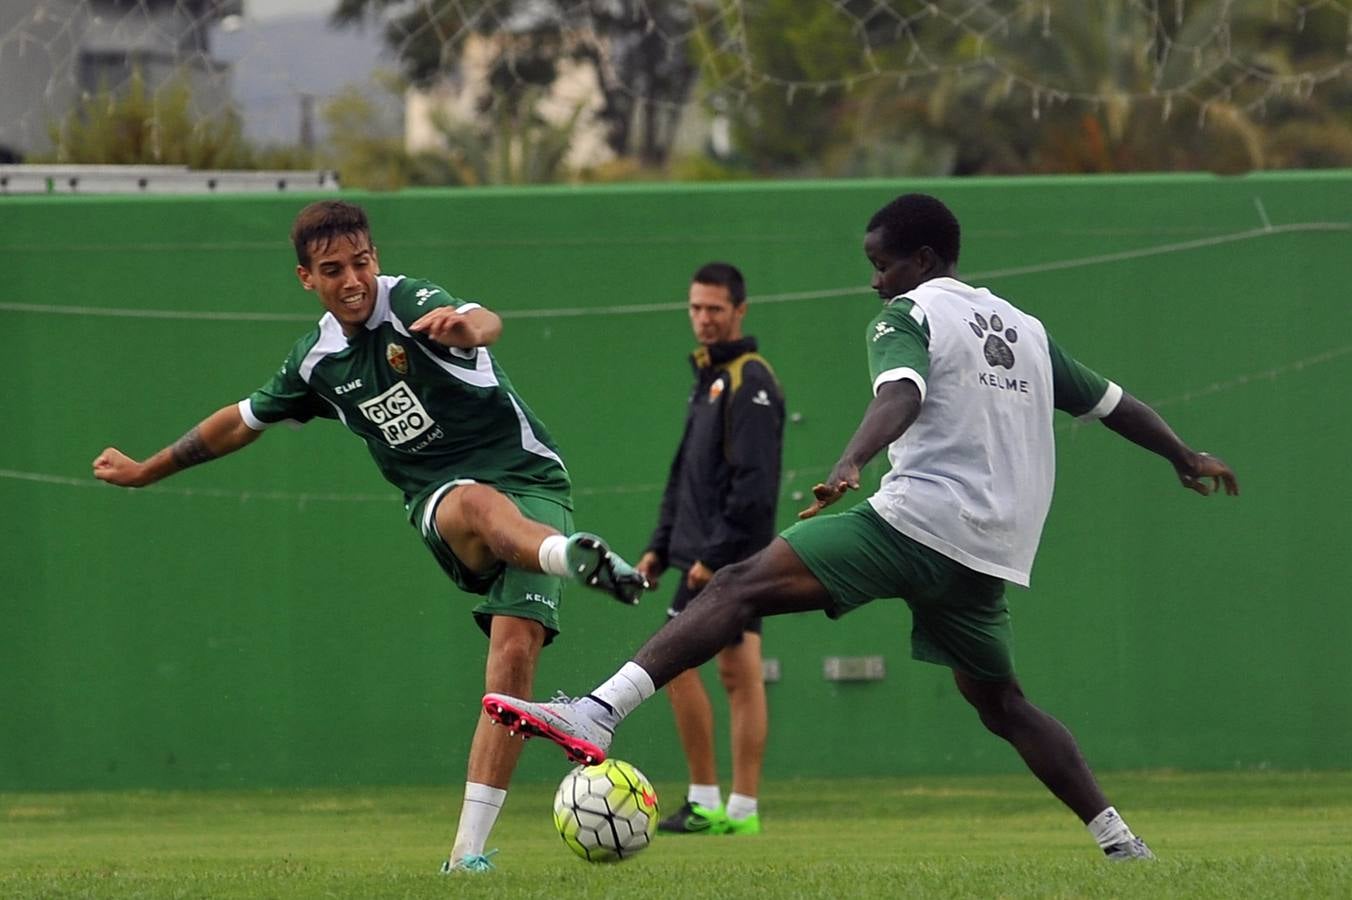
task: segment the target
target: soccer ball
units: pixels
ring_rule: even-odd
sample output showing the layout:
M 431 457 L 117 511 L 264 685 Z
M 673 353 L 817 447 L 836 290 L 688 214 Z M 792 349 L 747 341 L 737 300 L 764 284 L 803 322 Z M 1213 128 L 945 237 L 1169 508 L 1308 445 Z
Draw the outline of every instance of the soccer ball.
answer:
M 629 858 L 650 844 L 659 819 L 656 793 L 647 778 L 629 762 L 609 758 L 599 765 L 577 767 L 567 774 L 559 786 L 554 799 L 554 821 L 559 834 L 570 849 L 588 862 L 616 862 Z

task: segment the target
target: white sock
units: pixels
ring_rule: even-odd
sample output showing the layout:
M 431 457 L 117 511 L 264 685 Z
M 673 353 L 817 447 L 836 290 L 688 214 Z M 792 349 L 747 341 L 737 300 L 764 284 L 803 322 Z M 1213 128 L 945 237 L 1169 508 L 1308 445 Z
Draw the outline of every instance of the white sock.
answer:
M 1114 845 L 1132 840 L 1135 836 L 1125 822 L 1116 811 L 1111 805 L 1086 825 L 1100 847 L 1105 849 Z
M 727 808 L 727 814 L 731 820 L 738 821 L 745 819 L 758 812 L 757 798 L 734 792 L 730 796 Z
M 547 574 L 563 577 L 571 575 L 566 559 L 567 538 L 562 535 L 556 534 L 544 539 L 539 547 L 538 554 L 539 563 L 542 571 Z
M 720 789 L 717 784 L 708 785 L 691 783 L 689 786 L 686 798 L 688 802 L 710 809 L 717 809 L 722 806 L 722 798 Z
M 482 855 L 489 834 L 495 823 L 508 791 L 479 783 L 467 782 L 457 832 L 450 859 L 452 863 L 467 856 Z
M 610 729 L 656 692 L 651 678 L 645 670 L 633 661 L 628 661 L 609 679 L 601 684 L 589 694 L 587 699 L 595 701 L 597 708 L 608 713 L 597 718 Z

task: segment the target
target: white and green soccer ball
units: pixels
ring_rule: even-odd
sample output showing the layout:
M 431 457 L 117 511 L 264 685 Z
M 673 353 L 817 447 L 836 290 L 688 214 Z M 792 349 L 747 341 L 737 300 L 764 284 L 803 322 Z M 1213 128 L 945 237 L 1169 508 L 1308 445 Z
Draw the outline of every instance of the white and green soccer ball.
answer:
M 636 767 L 622 760 L 609 759 L 597 766 L 578 766 L 565 776 L 556 793 L 554 803 L 554 823 L 563 840 L 577 855 L 590 862 L 616 862 L 629 858 L 649 845 L 655 833 L 659 816 L 657 796 L 650 782 Z

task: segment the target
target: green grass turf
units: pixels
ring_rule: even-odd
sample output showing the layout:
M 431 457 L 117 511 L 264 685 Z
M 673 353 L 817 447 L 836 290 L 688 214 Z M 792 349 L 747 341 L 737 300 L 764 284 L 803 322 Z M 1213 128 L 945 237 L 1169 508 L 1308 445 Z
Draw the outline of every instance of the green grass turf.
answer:
M 1078 822 L 1027 776 L 771 781 L 762 792 L 763 835 L 752 837 L 663 836 L 635 859 L 616 865 L 590 865 L 571 855 L 552 829 L 549 786 L 534 784 L 515 787 L 489 846 L 501 848 L 492 874 L 442 877 L 435 872 L 447 849 L 459 803 L 458 791 L 444 788 L 355 788 L 347 790 L 0 794 L 0 897 L 425 897 L 676 898 L 797 897 L 1093 897 L 1190 898 L 1352 897 L 1352 773 L 1112 773 L 1104 783 L 1135 830 L 1146 837 L 1161 859 L 1155 864 L 1108 864 Z M 680 785 L 658 784 L 666 809 L 680 803 Z

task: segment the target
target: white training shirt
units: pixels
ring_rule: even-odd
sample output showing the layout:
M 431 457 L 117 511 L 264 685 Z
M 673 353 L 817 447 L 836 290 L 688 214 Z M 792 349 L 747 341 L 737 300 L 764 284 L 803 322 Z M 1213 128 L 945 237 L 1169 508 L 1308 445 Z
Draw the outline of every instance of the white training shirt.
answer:
M 868 339 L 873 392 L 888 382 L 906 378 L 918 384 L 923 400 L 920 414 L 904 435 L 887 449 L 891 468 L 869 501 L 877 513 L 900 532 L 974 570 L 1027 586 L 1053 490 L 1056 455 L 1051 412 L 1058 407 L 1092 419 L 1111 413 L 1121 395 L 1121 389 L 1067 357 L 1050 340 L 1041 322 L 984 288 L 975 288 L 953 278 L 938 278 L 892 300 L 870 325 Z

